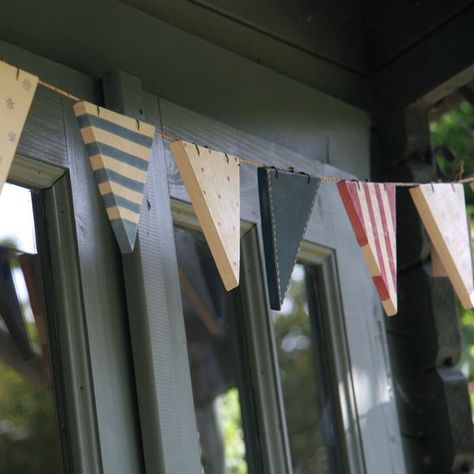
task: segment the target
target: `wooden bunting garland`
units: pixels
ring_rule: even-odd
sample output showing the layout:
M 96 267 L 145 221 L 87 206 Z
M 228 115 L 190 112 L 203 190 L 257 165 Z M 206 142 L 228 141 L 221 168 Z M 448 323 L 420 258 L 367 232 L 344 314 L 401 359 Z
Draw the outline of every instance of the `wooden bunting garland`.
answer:
M 466 216 L 463 183 L 469 183 L 474 191 L 474 178 L 469 177 L 456 183 L 419 184 L 415 183 L 372 183 L 339 180 L 337 176 L 306 175 L 262 167 L 262 163 L 229 155 L 174 138 L 162 131 L 162 136 L 171 140 L 170 148 L 177 163 L 225 288 L 229 291 L 239 285 L 240 245 L 240 205 L 239 162 L 259 167 L 259 190 L 271 307 L 280 310 L 302 236 L 301 223 L 306 223 L 321 179 L 336 182 L 344 205 L 387 315 L 397 314 L 397 301 L 395 191 L 397 186 L 409 187 L 412 198 L 431 240 L 433 276 L 448 276 L 464 308 L 474 308 L 474 290 L 470 224 L 464 225 Z M 38 84 L 77 102 L 74 109 L 98 187 L 121 252 L 130 253 L 134 248 L 155 128 L 150 125 L 83 101 L 61 89 L 41 81 L 38 77 L 0 61 L 0 194 L 7 179 Z M 314 187 L 311 194 L 306 188 L 304 193 L 312 195 L 295 198 L 305 186 L 293 187 L 287 184 L 292 180 L 305 180 Z M 281 223 L 274 212 L 277 199 L 279 212 L 296 199 L 299 206 L 289 208 L 281 214 Z M 278 174 L 285 178 L 279 183 L 273 182 Z M 282 217 L 299 219 L 291 224 Z M 287 199 L 283 196 L 291 188 Z
M 240 247 L 240 183 L 239 162 L 237 157 L 218 152 L 184 141 L 176 141 L 169 145 L 180 172 L 206 239 L 227 292 L 239 285 Z
M 79 102 L 73 107 L 81 130 L 82 138 L 86 148 L 98 187 L 106 208 L 107 213 L 122 253 L 125 254 L 133 251 L 137 233 L 141 206 L 144 195 L 144 187 L 147 176 L 150 154 L 155 130 L 153 126 L 97 106 L 87 102 Z
M 321 181 L 303 174 L 274 170 L 276 169 L 262 167 L 258 169 L 258 181 L 262 230 L 270 305 L 273 310 L 280 310 L 288 287 L 297 256 L 313 207 L 316 195 Z
M 396 248 L 396 210 L 395 197 L 396 189 L 394 185 L 387 183 L 371 183 L 348 181 L 338 182 L 338 189 L 365 260 L 368 266 L 386 314 L 390 316 L 397 314 L 397 271 Z
M 0 194 L 7 179 L 26 119 L 35 94 L 38 82 L 38 77 L 16 68 L 0 61 Z
M 466 224 L 466 216 L 464 190 L 462 184 L 446 183 L 421 185 L 410 189 L 410 193 L 426 230 L 445 270 L 464 308 L 472 308 L 474 304 L 473 276 L 469 234 Z

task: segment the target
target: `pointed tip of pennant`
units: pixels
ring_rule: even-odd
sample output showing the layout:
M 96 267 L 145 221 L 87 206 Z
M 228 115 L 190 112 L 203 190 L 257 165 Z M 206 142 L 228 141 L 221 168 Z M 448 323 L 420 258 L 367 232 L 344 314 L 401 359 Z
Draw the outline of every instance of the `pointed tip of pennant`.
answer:
M 392 316 L 396 315 L 398 311 L 396 297 L 394 301 L 390 299 L 382 301 L 382 305 L 387 316 Z
M 474 293 L 471 293 L 470 298 L 470 306 L 464 309 L 469 309 L 474 308 Z
M 469 293 L 471 294 L 467 294 L 463 297 L 459 296 L 459 299 L 463 308 L 466 309 L 470 309 L 474 308 L 474 292 Z
M 122 254 L 132 253 L 134 249 L 137 233 L 138 225 L 129 221 L 121 219 L 115 219 L 111 221 L 112 227 Z
M 232 269 L 225 278 L 223 276 L 223 281 L 226 291 L 229 291 L 239 286 L 239 275 L 238 270 L 234 269 Z

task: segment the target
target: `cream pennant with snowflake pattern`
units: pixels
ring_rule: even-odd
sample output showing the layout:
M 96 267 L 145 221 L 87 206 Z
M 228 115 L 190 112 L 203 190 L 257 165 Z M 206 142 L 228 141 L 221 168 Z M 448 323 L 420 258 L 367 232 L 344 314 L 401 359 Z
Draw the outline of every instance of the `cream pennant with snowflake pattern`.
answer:
M 7 179 L 15 155 L 22 131 L 34 97 L 38 82 L 38 77 L 0 61 L 0 193 Z

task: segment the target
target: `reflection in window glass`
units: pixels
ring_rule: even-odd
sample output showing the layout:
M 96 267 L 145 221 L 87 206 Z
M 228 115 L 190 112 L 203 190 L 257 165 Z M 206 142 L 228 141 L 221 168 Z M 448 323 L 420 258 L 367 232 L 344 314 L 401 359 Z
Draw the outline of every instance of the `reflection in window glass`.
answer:
M 33 222 L 33 212 L 30 192 L 20 187 L 6 183 L 1 191 L 0 206 L 0 240 L 2 246 L 11 248 L 31 254 L 36 254 L 36 243 L 35 230 Z
M 328 375 L 322 359 L 323 355 L 320 346 L 314 322 L 313 306 L 308 297 L 308 291 L 311 287 L 311 274 L 303 265 L 297 264 L 293 272 L 289 288 L 281 310 L 272 312 L 282 389 L 293 469 L 295 474 L 322 474 L 338 472 L 336 446 L 336 432 L 331 401 L 327 394 Z
M 16 186 L 6 184 L 0 197 L 0 474 L 12 474 L 61 473 L 57 424 L 55 416 L 48 356 L 48 342 L 39 257 L 36 253 L 35 230 L 30 191 Z
M 202 235 L 175 228 L 175 235 L 182 297 L 194 402 L 201 453 L 202 469 L 205 474 L 243 474 L 247 472 L 246 449 L 241 411 L 241 400 L 242 394 L 239 381 L 240 348 L 236 337 L 235 322 L 237 314 L 234 300 L 231 295 L 225 291 L 209 250 Z

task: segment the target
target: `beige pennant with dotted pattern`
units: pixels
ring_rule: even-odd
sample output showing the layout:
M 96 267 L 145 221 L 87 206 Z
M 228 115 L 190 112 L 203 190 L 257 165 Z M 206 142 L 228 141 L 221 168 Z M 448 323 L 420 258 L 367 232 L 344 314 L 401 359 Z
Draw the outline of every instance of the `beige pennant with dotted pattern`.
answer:
M 193 206 L 225 287 L 228 291 L 238 286 L 239 282 L 240 246 L 240 197 L 239 162 L 237 157 L 219 152 L 184 141 L 174 141 L 170 146 L 174 158 L 176 162 L 191 200 Z
M 7 179 L 19 141 L 38 83 L 38 77 L 28 73 L 10 65 L 0 61 L 0 194 Z
M 421 185 L 411 188 L 410 192 L 421 219 L 435 249 L 439 261 L 451 282 L 463 307 L 468 308 L 474 307 L 474 289 L 470 242 L 468 228 L 466 224 L 466 215 L 464 189 L 462 184 L 443 183 Z

